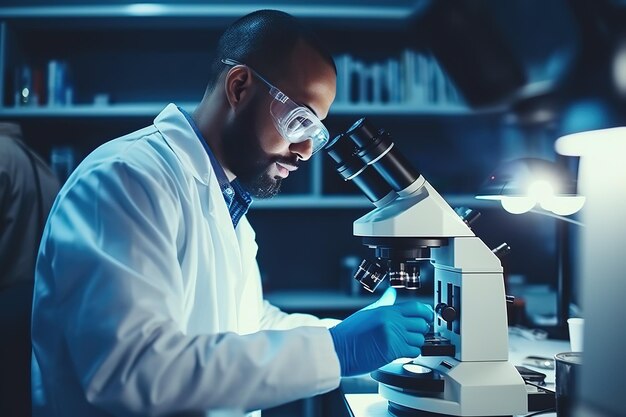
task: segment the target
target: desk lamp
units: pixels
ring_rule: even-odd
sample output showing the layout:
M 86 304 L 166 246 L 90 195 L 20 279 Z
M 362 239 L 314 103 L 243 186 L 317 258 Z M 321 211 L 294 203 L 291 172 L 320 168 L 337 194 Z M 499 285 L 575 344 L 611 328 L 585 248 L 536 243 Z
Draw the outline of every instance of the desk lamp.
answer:
M 505 163 L 492 173 L 482 186 L 475 198 L 486 200 L 496 200 L 500 202 L 505 210 L 513 214 L 521 214 L 539 207 L 555 216 L 567 216 L 577 212 L 583 207 L 586 197 L 576 194 L 576 182 L 565 169 L 553 162 L 536 158 L 520 158 Z M 573 222 L 571 219 L 563 218 L 563 220 Z
M 568 238 L 568 231 L 567 226 L 564 222 L 573 223 L 581 226 L 581 223 L 566 217 L 579 211 L 585 203 L 585 197 L 577 194 L 576 187 L 576 181 L 565 168 L 552 161 L 535 158 L 521 158 L 506 162 L 496 169 L 488 178 L 482 186 L 475 198 L 485 200 L 498 200 L 506 211 L 513 214 L 520 214 L 531 211 L 557 218 L 564 221 L 557 223 L 557 248 L 558 268 L 557 291 L 557 322 L 555 327 L 549 329 L 551 337 L 563 339 L 568 338 L 567 327 L 567 320 L 569 316 L 569 305 L 571 297 L 571 279 L 569 255 L 567 250 Z

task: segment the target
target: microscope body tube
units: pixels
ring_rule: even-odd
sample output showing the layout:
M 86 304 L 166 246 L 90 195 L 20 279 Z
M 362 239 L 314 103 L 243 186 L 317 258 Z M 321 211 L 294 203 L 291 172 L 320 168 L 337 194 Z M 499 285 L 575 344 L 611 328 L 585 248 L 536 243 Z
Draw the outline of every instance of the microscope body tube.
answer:
M 355 123 L 344 133 L 337 136 L 326 146 L 325 150 L 335 163 L 335 169 L 345 180 L 354 182 L 376 207 L 384 207 L 401 196 L 408 196 L 421 188 L 427 182 L 405 157 L 395 148 L 392 137 L 383 129 L 377 129 L 363 118 Z M 392 286 L 418 290 L 420 286 L 419 268 L 412 260 L 417 260 L 417 254 L 395 260 L 391 253 L 379 253 L 379 242 L 374 245 L 377 252 L 377 261 L 364 260 L 354 277 L 369 291 L 373 292 L 388 274 Z M 397 252 L 395 240 L 393 254 Z
M 356 149 L 352 141 L 343 134 L 336 137 L 327 145 L 325 149 L 327 153 L 335 163 L 335 169 L 345 181 L 352 181 L 365 195 L 375 206 L 381 206 L 396 198 L 396 194 L 383 178 L 375 170 L 360 159 L 356 154 Z
M 424 186 L 425 180 L 413 166 L 394 146 L 393 138 L 383 129 L 375 129 L 364 117 L 352 125 L 348 131 L 335 137 L 325 148 L 327 153 L 335 163 L 335 170 L 347 181 L 352 181 L 377 208 L 383 206 L 394 200 L 399 196 L 408 196 Z
M 421 178 L 420 174 L 413 166 L 398 150 L 394 148 L 394 143 L 392 137 L 383 129 L 377 129 L 370 124 L 365 118 L 361 118 L 344 134 L 349 137 L 356 146 L 356 155 L 366 164 L 373 167 L 378 173 L 395 192 L 400 194 Z

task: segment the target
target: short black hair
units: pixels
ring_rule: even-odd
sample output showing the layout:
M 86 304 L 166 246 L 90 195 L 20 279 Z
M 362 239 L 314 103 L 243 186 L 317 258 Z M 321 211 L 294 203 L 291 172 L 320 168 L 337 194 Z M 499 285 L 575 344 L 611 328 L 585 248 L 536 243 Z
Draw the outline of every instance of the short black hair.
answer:
M 337 71 L 331 54 L 327 51 L 318 37 L 298 19 L 287 13 L 276 10 L 258 10 L 240 18 L 228 27 L 219 39 L 217 48 L 211 62 L 207 90 L 212 92 L 221 74 L 229 68 L 221 62 L 222 59 L 229 58 L 248 65 L 267 77 L 276 76 L 285 68 L 290 55 L 298 41 L 302 40 L 322 56 L 325 61 L 331 65 L 335 72 Z

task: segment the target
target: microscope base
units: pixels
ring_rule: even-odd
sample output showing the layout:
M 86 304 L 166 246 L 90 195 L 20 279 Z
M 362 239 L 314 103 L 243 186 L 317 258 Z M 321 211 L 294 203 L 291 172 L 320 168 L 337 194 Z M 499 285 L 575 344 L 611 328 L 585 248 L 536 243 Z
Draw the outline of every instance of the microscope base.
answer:
M 444 415 L 461 416 L 501 416 L 523 414 L 528 413 L 528 394 L 523 380 L 513 365 L 507 361 L 481 362 L 457 362 L 450 358 L 446 358 L 447 363 L 457 363 L 449 370 L 436 369 L 444 376 L 444 389 L 442 393 L 436 394 L 411 391 L 405 388 L 379 383 L 379 394 L 389 401 L 390 405 L 406 407 L 405 408 Z M 433 369 L 432 364 L 423 364 Z
M 414 409 L 389 402 L 388 405 L 388 411 L 391 416 L 396 417 L 455 417 L 448 414 L 443 414 L 424 411 Z M 512 415 L 507 415 L 505 416 L 491 416 L 494 417 L 512 417 Z
M 537 412 L 543 410 L 555 409 L 555 395 L 545 391 L 530 391 L 528 386 L 528 412 Z M 418 410 L 390 402 L 388 402 L 388 413 L 394 417 L 455 417 L 448 414 L 443 414 L 426 411 Z M 501 417 L 511 417 L 509 415 Z

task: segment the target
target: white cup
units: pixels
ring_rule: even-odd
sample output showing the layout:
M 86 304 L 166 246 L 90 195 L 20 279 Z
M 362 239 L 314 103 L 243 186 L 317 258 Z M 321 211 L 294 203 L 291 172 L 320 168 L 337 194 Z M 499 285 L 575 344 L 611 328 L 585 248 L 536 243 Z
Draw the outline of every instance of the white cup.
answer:
M 583 352 L 583 336 L 584 318 L 571 318 L 567 320 L 568 324 L 570 339 L 570 347 L 572 352 Z

